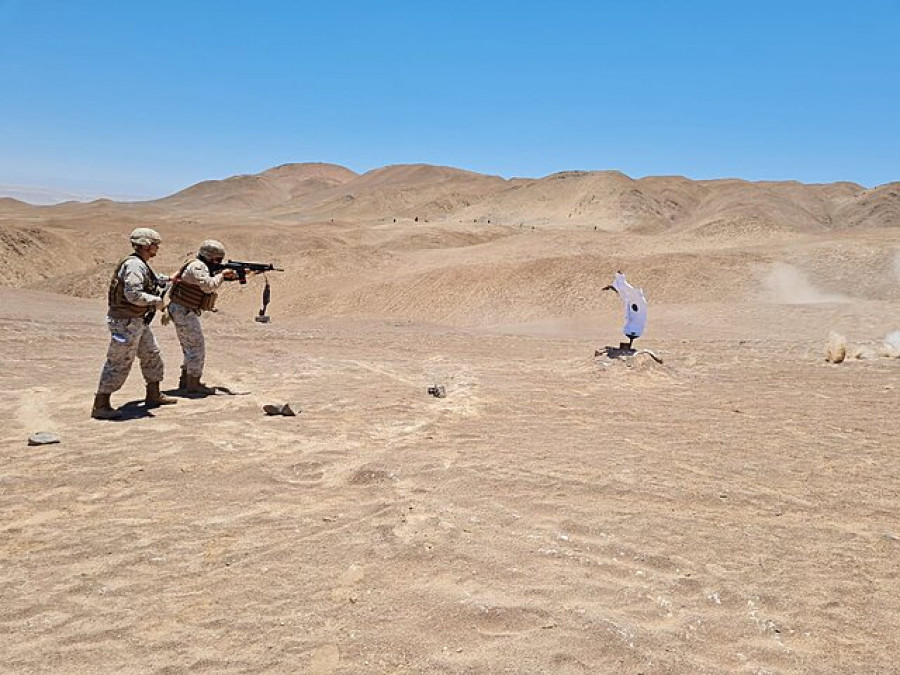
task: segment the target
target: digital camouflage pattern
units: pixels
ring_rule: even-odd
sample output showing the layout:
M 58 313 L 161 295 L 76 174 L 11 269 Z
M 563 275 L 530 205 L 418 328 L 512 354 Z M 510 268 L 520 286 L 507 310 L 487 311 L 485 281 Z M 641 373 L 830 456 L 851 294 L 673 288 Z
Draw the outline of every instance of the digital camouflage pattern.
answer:
M 185 307 L 177 303 L 173 302 L 169 305 L 168 312 L 175 326 L 177 336 L 182 348 L 184 358 L 183 365 L 185 372 L 189 375 L 198 377 L 202 376 L 205 363 L 205 341 L 200 320 L 200 312 Z
M 198 252 L 199 255 L 208 259 L 211 259 L 215 257 L 224 257 L 225 253 L 224 245 L 220 241 L 209 239 L 211 240 L 205 240 L 201 245 Z
M 160 296 L 145 292 L 145 280 L 148 276 L 153 274 L 148 264 L 135 255 L 125 260 L 118 275 L 123 284 L 124 297 L 129 303 L 150 309 L 158 304 L 161 300 Z M 164 281 L 166 277 L 157 276 L 155 282 Z
M 130 236 L 130 240 L 133 246 L 148 246 L 161 243 L 161 236 L 157 231 L 150 228 L 141 227 L 133 230 Z
M 116 319 L 107 317 L 107 323 L 112 336 L 107 354 L 107 358 L 101 374 L 98 392 L 104 394 L 112 394 L 123 386 L 130 372 L 135 356 L 139 359 L 143 377 L 147 383 L 160 382 L 164 379 L 164 367 L 158 344 L 149 326 L 145 324 L 142 317 L 127 319 Z
M 106 361 L 101 374 L 98 392 L 102 394 L 111 394 L 122 387 L 128 376 L 135 358 L 139 359 L 144 379 L 148 382 L 162 382 L 164 375 L 164 368 L 158 344 L 149 326 L 145 324 L 142 316 L 131 318 L 115 318 L 107 315 L 107 324 L 112 336 L 109 344 Z M 146 278 L 153 273 L 147 264 L 138 257 L 127 258 L 121 267 L 118 276 L 123 285 L 124 298 L 127 302 L 139 307 L 146 307 L 148 311 L 162 303 L 161 297 L 146 292 Z
M 224 281 L 224 277 L 221 272 L 214 275 L 210 273 L 209 268 L 205 262 L 199 259 L 195 259 L 186 265 L 181 273 L 180 282 L 197 286 L 205 293 L 213 293 L 221 286 Z
M 174 300 L 169 305 L 168 312 L 175 326 L 184 357 L 183 368 L 188 375 L 200 377 L 203 373 L 205 362 L 205 340 L 200 319 L 202 312 L 185 307 Z M 180 283 L 190 284 L 199 287 L 204 293 L 212 294 L 222 285 L 224 278 L 222 273 L 211 275 L 207 263 L 197 259 L 190 262 L 181 272 Z

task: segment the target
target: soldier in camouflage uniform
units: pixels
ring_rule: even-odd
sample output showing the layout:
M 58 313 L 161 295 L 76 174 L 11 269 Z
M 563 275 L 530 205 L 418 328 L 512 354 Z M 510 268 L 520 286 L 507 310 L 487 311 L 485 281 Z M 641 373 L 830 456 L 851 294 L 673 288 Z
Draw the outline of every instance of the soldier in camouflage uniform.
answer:
M 157 254 L 161 238 L 157 232 L 148 228 L 138 228 L 131 233 L 130 239 L 134 252 L 118 263 L 109 283 L 107 323 L 112 335 L 93 406 L 91 416 L 96 419 L 117 419 L 121 414 L 110 406 L 110 396 L 124 385 L 135 358 L 139 359 L 146 386 L 145 404 L 148 408 L 177 403 L 177 400 L 160 393 L 160 383 L 163 379 L 164 369 L 158 345 L 149 325 L 153 310 L 164 306 L 160 291 L 160 283 L 163 277 L 158 277 L 149 265 L 149 260 Z
M 215 394 L 215 389 L 207 386 L 201 382 L 205 361 L 205 342 L 200 319 L 202 312 L 214 309 L 218 289 L 224 281 L 237 278 L 234 270 L 224 270 L 213 274 L 211 267 L 223 260 L 225 253 L 224 245 L 214 240 L 206 240 L 201 245 L 195 259 L 187 263 L 174 278 L 168 313 L 175 326 L 177 335 L 182 348 L 184 359 L 179 389 L 193 394 L 206 395 Z

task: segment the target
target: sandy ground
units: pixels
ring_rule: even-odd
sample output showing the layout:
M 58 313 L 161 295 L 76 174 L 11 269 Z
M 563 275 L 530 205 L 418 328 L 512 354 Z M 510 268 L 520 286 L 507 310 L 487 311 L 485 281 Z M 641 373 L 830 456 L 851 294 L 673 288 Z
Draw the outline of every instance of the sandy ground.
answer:
M 572 172 L 508 181 L 445 167 L 395 166 L 357 175 L 341 166 L 291 164 L 253 175 L 201 183 L 166 199 L 132 205 L 105 201 L 42 208 L 0 198 L 0 672 L 19 673 L 630 673 L 900 674 L 900 526 L 898 520 L 900 358 L 883 356 L 882 339 L 900 330 L 900 182 L 869 189 L 850 183 L 812 185 L 656 177 L 634 180 L 617 172 Z M 88 414 L 108 341 L 103 297 L 114 262 L 128 251 L 128 231 L 148 224 L 163 233 L 157 270 L 173 273 L 206 237 L 220 238 L 237 259 L 277 262 L 288 271 L 273 275 L 272 324 L 254 324 L 262 281 L 223 290 L 219 313 L 204 318 L 209 346 L 206 381 L 248 394 L 179 400 L 178 405 L 147 412 L 138 368 L 112 401 L 128 413 L 124 422 L 93 421 Z M 596 349 L 619 342 L 621 319 L 617 298 L 599 291 L 619 268 L 648 293 L 651 317 L 642 344 L 665 361 L 612 362 L 593 356 Z M 156 326 L 172 388 L 181 355 L 172 327 Z M 837 366 L 822 357 L 830 333 L 846 335 L 853 358 Z M 38 430 L 60 434 L 60 444 L 30 447 L 25 439 Z M 290 402 L 298 417 L 266 417 L 262 406 Z M 430 385 L 444 385 L 446 399 L 427 395 Z
M 5 288 L 0 289 L 0 453 L 0 668 L 3 672 L 612 673 L 897 673 L 900 648 L 898 359 L 879 358 L 827 365 L 821 354 L 829 330 L 844 331 L 851 339 L 898 330 L 898 303 L 882 301 L 801 305 L 676 303 L 651 307 L 650 331 L 643 344 L 661 353 L 665 364 L 606 362 L 593 357 L 595 348 L 618 341 L 616 322 L 550 321 L 453 329 L 409 320 L 279 316 L 276 303 L 271 325 L 256 324 L 237 305 L 205 320 L 209 345 L 207 382 L 252 393 L 190 400 L 150 412 L 134 404 L 125 422 L 90 421 L 88 415 L 107 340 L 102 302 Z M 171 327 L 156 326 L 172 387 L 180 353 Z M 141 378 L 135 368 L 115 405 L 142 398 Z M 297 417 L 265 417 L 261 405 L 288 402 L 302 411 Z M 26 436 L 42 429 L 62 436 L 58 445 L 28 447 Z M 446 399 L 426 395 L 431 384 L 446 385 Z

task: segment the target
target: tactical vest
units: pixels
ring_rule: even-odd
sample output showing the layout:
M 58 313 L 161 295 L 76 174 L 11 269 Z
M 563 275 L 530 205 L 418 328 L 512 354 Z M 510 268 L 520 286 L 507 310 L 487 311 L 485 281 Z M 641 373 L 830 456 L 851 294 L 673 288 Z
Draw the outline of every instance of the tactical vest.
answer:
M 183 266 L 176 277 L 170 295 L 171 301 L 190 309 L 198 311 L 210 311 L 214 309 L 217 297 L 217 293 L 206 293 L 197 285 L 182 281 L 182 275 L 191 261 Z
M 137 254 L 132 254 L 119 261 L 110 281 L 108 293 L 108 317 L 116 319 L 130 319 L 144 316 L 154 308 L 149 306 L 137 305 L 128 301 L 124 293 L 124 284 L 119 277 L 122 268 L 127 261 L 134 257 L 140 260 L 145 265 L 147 272 L 144 276 L 143 291 L 149 294 L 155 294 L 157 289 L 156 276 L 149 264 L 141 259 Z

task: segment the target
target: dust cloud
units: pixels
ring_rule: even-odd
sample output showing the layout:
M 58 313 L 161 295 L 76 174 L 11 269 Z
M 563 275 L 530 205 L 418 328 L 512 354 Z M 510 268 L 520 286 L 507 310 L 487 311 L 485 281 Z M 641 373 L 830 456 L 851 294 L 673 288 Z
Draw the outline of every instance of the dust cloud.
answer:
M 895 331 L 890 333 L 884 338 L 883 345 L 883 355 L 892 358 L 900 358 L 900 331 Z
M 780 304 L 806 304 L 847 302 L 848 298 L 842 294 L 827 293 L 820 291 L 814 287 L 803 272 L 791 265 L 784 263 L 775 263 L 764 281 L 764 285 L 770 300 Z

